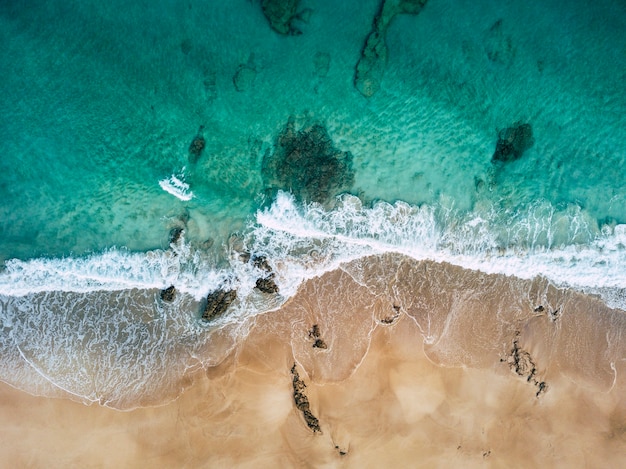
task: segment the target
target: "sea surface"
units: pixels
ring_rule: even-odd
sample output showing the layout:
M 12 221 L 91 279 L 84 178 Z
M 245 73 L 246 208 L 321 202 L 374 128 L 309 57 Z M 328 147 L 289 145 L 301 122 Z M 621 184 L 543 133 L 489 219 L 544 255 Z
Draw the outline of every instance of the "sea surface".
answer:
M 272 30 L 258 0 L 180 1 L 0 1 L 0 379 L 31 394 L 66 397 L 122 409 L 164 402 L 179 394 L 181 376 L 219 364 L 248 332 L 255 316 L 271 313 L 291 299 L 303 282 L 367 255 L 392 253 L 520 279 L 543 278 L 552 285 L 598 296 L 610 308 L 626 309 L 626 7 L 620 0 L 522 2 L 429 0 L 418 14 L 398 14 L 388 26 L 380 88 L 367 98 L 355 87 L 355 70 L 381 1 L 302 0 L 289 35 Z M 344 162 L 298 160 L 305 147 L 288 148 L 289 135 L 304 140 L 309 130 L 319 128 L 328 152 Z M 526 123 L 533 130 L 521 153 L 505 162 L 494 159 L 498 142 Z M 225 313 L 210 322 L 201 318 L 210 292 L 234 289 L 238 296 Z M 265 293 L 256 288 L 259 277 L 274 280 L 279 292 Z M 320 198 L 317 184 L 340 178 Z M 174 301 L 163 301 L 161 290 L 174 286 Z

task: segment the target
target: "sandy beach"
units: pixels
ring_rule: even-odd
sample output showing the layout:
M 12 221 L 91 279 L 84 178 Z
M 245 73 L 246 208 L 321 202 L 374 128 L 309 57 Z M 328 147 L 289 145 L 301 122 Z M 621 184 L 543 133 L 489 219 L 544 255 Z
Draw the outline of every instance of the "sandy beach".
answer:
M 378 467 L 410 463 L 414 467 L 621 467 L 626 460 L 625 345 L 620 340 L 626 330 L 626 314 L 606 308 L 600 301 L 574 292 L 558 290 L 542 280 L 526 281 L 478 273 L 442 264 L 414 261 L 395 254 L 357 260 L 305 283 L 298 294 L 277 311 L 257 317 L 248 337 L 222 364 L 188 377 L 190 386 L 174 403 L 122 412 L 95 405 L 87 406 L 67 400 L 31 396 L 4 384 L 0 388 L 0 413 L 3 421 L 0 451 L 4 467 L 220 467 Z

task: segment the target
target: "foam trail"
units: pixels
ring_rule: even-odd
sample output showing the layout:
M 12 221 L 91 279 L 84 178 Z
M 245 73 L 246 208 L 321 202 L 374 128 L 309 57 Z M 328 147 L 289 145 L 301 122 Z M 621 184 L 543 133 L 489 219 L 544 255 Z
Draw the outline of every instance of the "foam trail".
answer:
M 184 167 L 178 174 L 173 174 L 168 178 L 160 180 L 159 183 L 160 187 L 165 191 L 183 201 L 190 201 L 194 196 L 190 188 L 189 184 L 184 181 L 184 172 L 186 168 Z
M 210 260 L 197 251 L 193 251 L 184 243 L 168 251 L 156 250 L 145 253 L 134 253 L 121 249 L 111 249 L 102 253 L 76 258 L 39 258 L 26 261 L 15 259 L 7 261 L 4 271 L 0 275 L 0 294 L 14 297 L 50 291 L 87 293 L 98 291 L 117 291 L 133 289 L 161 289 L 175 284 L 178 290 L 185 292 L 196 298 L 202 297 L 211 286 L 219 285 L 230 275 L 226 272 L 212 267 Z

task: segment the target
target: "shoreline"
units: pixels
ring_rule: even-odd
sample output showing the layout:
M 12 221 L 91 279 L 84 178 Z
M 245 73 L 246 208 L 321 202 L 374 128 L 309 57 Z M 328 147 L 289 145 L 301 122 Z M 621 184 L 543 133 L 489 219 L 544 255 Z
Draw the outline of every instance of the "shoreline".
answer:
M 622 399 L 626 386 L 626 346 L 618 342 L 626 327 L 626 313 L 607 308 L 598 300 L 570 291 L 559 290 L 540 280 L 526 281 L 468 271 L 452 266 L 388 255 L 364 258 L 305 282 L 296 295 L 276 311 L 255 317 L 249 333 L 219 365 L 185 378 L 190 386 L 170 404 L 121 412 L 98 406 L 86 406 L 65 400 L 34 397 L 1 383 L 0 398 L 4 435 L 0 447 L 4 460 L 15 467 L 60 467 L 88 465 L 140 467 L 147 459 L 164 466 L 205 467 L 224 465 L 246 467 L 298 466 L 358 467 L 415 461 L 417 467 L 522 464 L 529 468 L 548 464 L 606 466 L 626 461 L 626 404 Z M 305 409 L 317 422 L 318 430 L 310 426 Z

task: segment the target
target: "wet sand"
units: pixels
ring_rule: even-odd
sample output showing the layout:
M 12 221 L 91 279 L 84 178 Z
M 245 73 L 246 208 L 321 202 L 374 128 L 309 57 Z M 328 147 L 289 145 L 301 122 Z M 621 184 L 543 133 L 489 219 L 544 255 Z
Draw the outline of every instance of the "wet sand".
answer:
M 400 256 L 388 255 L 356 261 L 305 283 L 297 294 L 279 310 L 256 318 L 248 338 L 221 364 L 188 378 L 194 382 L 176 401 L 163 406 L 121 412 L 94 405 L 89 407 L 66 400 L 34 397 L 5 385 L 0 386 L 1 458 L 6 467 L 354 467 L 505 467 L 623 467 L 626 462 L 626 313 L 610 309 L 596 299 L 552 287 L 544 280 L 527 281 L 478 273 L 432 262 L 416 262 Z

